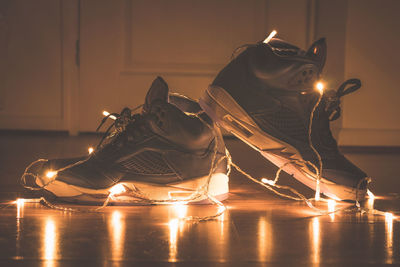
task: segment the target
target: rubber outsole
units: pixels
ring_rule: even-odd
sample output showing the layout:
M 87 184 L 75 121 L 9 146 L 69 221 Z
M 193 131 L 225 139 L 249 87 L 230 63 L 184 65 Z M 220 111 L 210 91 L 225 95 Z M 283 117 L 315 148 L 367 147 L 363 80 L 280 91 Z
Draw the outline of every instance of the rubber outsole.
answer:
M 247 113 L 223 88 L 215 86 L 210 86 L 198 102 L 203 109 L 218 125 L 234 135 L 262 154 L 267 159 L 280 168 L 284 165 L 283 170 L 308 187 L 315 190 L 316 186 L 316 179 L 314 174 L 305 168 L 288 162 L 292 160 L 303 160 L 300 153 L 292 146 L 270 135 L 262 130 L 252 119 Z M 320 180 L 320 192 L 329 197 L 338 200 L 361 200 L 365 198 L 367 192 L 367 188 L 360 190 L 347 186 L 336 184 L 322 177 Z M 287 157 L 283 157 L 275 152 L 287 155 Z

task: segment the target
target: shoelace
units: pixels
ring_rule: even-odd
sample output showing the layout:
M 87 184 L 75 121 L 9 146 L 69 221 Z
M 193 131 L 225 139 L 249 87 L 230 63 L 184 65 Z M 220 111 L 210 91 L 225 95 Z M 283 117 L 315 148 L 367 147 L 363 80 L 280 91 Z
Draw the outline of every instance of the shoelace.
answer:
M 137 107 L 133 109 L 132 109 L 125 107 L 119 114 L 117 113 L 111 113 L 104 117 L 100 123 L 96 130 L 97 133 L 107 120 L 113 118 L 114 122 L 107 128 L 102 138 L 96 148 L 100 148 L 106 138 L 108 138 L 113 137 L 116 133 L 120 133 L 126 130 L 126 126 L 133 122 L 138 120 L 141 116 L 141 115 L 137 113 L 132 115 L 132 113 L 141 107 L 143 106 L 141 105 Z M 116 130 L 112 133 L 110 133 L 110 132 L 113 127 Z
M 337 91 L 333 90 L 325 91 L 322 97 L 322 105 L 316 110 L 317 112 L 315 120 L 315 125 L 318 129 L 313 130 L 319 137 L 316 142 L 316 144 L 319 148 L 319 150 L 323 149 L 318 145 L 321 140 L 323 147 L 329 147 L 329 149 L 320 151 L 322 158 L 326 156 L 325 152 L 333 150 L 337 150 L 337 143 L 332 135 L 329 123 L 331 121 L 337 120 L 341 115 L 341 105 L 340 98 L 357 90 L 361 87 L 361 83 L 359 79 L 349 79 L 340 85 Z M 309 102 L 313 104 L 314 107 L 315 103 Z
M 327 91 L 325 95 L 324 96 L 326 103 L 325 111 L 327 112 L 330 121 L 333 121 L 339 118 L 341 114 L 340 99 L 342 97 L 346 95 L 354 92 L 358 90 L 361 86 L 361 81 L 358 79 L 349 79 L 341 84 L 337 91 L 332 91 L 334 90 Z

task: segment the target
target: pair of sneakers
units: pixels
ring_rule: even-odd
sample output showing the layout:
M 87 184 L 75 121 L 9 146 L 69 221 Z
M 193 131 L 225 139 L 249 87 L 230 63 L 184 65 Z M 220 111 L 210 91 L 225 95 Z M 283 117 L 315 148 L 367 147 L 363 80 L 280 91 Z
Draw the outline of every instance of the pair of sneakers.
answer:
M 360 200 L 365 197 L 369 180 L 366 174 L 341 154 L 328 124 L 340 116 L 340 97 L 358 89 L 361 84 L 358 79 L 347 80 L 337 91 L 317 92 L 314 85 L 320 78 L 326 57 L 326 39 L 319 39 L 306 51 L 274 37 L 267 43 L 259 43 L 246 46 L 217 76 L 198 102 L 177 94 L 170 93 L 166 83 L 160 76 L 155 79 L 148 92 L 141 112 L 134 114 L 127 107 L 120 113 L 107 114 L 103 122 L 108 118 L 114 119 L 104 138 L 92 153 L 83 158 L 46 160 L 28 166 L 24 175 L 24 185 L 32 183 L 31 188 L 39 188 L 61 200 L 83 202 L 100 202 L 112 196 L 112 200 L 118 202 L 163 203 L 182 201 L 189 203 L 202 203 L 214 199 L 223 200 L 227 198 L 229 190 L 229 159 L 219 127 L 223 128 L 258 151 L 266 158 L 307 186 L 337 200 Z M 25 178 L 30 175 L 34 178 L 29 182 Z

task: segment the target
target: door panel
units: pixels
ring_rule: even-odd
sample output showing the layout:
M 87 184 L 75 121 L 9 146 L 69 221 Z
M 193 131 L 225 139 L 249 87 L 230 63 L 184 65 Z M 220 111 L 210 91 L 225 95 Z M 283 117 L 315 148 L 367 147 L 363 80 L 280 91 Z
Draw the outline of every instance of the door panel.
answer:
M 285 29 L 284 36 L 289 36 L 288 40 L 298 42 L 300 46 L 304 46 L 310 33 L 307 29 L 308 21 L 308 0 L 293 1 L 271 0 L 251 0 L 247 1 L 237 0 L 209 0 L 197 1 L 175 0 L 166 1 L 160 0 L 149 1 L 139 0 L 132 1 L 128 0 L 108 1 L 86 0 L 81 2 L 81 37 L 80 94 L 79 101 L 80 116 L 79 131 L 93 131 L 101 118 L 102 110 L 118 112 L 125 106 L 134 107 L 143 103 L 145 95 L 153 79 L 158 75 L 164 77 L 172 90 L 195 98 L 199 97 L 218 72 L 229 60 L 234 49 L 242 44 L 260 41 L 275 27 Z M 292 28 L 288 28 L 286 13 L 297 22 Z
M 0 10 L 0 53 L 1 57 L 0 70 L 0 128 L 17 129 L 47 129 L 60 130 L 64 129 L 63 120 L 62 80 L 61 65 L 61 12 L 60 1 L 52 0 L 25 1 L 21 0 L 9 1 L 1 1 Z

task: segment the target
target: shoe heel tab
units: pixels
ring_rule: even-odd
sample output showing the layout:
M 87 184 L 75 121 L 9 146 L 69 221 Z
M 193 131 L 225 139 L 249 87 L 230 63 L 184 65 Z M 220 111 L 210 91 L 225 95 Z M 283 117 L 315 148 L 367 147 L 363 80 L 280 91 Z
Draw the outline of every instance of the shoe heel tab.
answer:
M 320 38 L 320 39 L 314 42 L 307 51 L 306 54 L 309 57 L 316 61 L 320 70 L 324 67 L 326 61 L 327 51 L 327 47 L 326 38 Z

